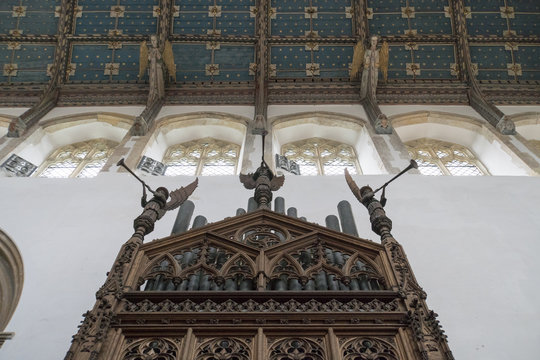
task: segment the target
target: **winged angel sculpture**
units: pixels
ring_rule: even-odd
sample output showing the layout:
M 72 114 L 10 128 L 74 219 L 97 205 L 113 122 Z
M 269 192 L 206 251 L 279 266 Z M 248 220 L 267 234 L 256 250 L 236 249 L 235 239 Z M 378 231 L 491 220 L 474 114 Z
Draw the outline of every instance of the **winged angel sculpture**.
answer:
M 276 191 L 283 186 L 285 178 L 284 176 L 275 176 L 264 160 L 263 160 L 260 167 L 256 171 L 255 173 L 244 174 L 240 174 L 240 180 L 246 189 L 255 189 L 255 199 L 260 208 L 269 208 L 269 205 L 272 199 L 272 191 Z
M 149 75 L 150 93 L 148 101 L 151 102 L 164 97 L 165 79 L 163 64 L 166 66 L 169 76 L 176 82 L 176 67 L 174 63 L 174 57 L 171 43 L 167 40 L 164 47 L 163 52 L 161 52 L 158 43 L 158 39 L 156 35 L 152 35 L 150 38 L 150 46 L 148 46 L 146 41 L 143 41 L 140 46 L 139 74 L 139 78 L 143 77 L 146 69 L 149 68 Z
M 383 42 L 380 49 L 377 49 L 378 37 L 376 36 L 372 36 L 369 48 L 364 47 L 363 43 L 359 41 L 355 46 L 353 55 L 353 59 L 350 77 L 351 81 L 358 80 L 361 72 L 361 98 L 368 96 L 375 97 L 378 79 L 378 69 L 382 72 L 384 81 L 386 82 L 388 77 L 389 49 L 389 44 L 385 41 Z

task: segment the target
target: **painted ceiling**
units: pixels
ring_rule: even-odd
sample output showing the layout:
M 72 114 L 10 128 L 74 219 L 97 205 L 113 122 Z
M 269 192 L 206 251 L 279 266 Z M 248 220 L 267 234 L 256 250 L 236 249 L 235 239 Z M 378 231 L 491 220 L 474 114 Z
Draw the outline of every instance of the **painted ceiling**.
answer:
M 269 0 L 267 37 L 268 81 L 323 79 L 348 82 L 354 44 L 358 39 L 358 25 L 355 20 L 352 0 Z M 170 35 L 173 48 L 177 82 L 171 86 L 213 82 L 236 83 L 254 83 L 255 77 L 257 36 L 256 25 L 257 8 L 254 0 L 175 0 Z M 68 65 L 65 84 L 146 83 L 148 77 L 138 78 L 140 42 L 159 31 L 160 0 L 77 0 L 65 60 Z M 367 0 L 366 14 L 369 35 L 378 35 L 389 42 L 390 50 L 388 84 L 421 81 L 462 82 L 457 64 L 458 45 L 448 0 Z M 480 82 L 504 81 L 531 83 L 540 82 L 540 0 L 463 0 L 471 59 L 475 75 Z M 51 78 L 50 68 L 55 56 L 61 0 L 1 0 L 0 5 L 0 55 L 2 71 L 0 84 L 46 84 Z

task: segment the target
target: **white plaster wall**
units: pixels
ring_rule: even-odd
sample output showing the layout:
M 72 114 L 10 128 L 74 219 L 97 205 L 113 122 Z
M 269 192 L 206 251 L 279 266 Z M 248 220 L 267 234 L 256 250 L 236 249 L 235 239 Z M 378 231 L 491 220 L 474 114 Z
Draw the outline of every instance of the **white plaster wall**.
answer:
M 0 126 L 0 137 L 2 137 L 7 134 L 8 130 L 8 127 Z
M 456 359 L 492 360 L 497 359 L 535 359 L 540 352 L 539 289 L 537 277 L 540 272 L 538 235 L 540 231 L 540 177 L 430 177 L 406 175 L 388 187 L 387 211 L 394 224 L 394 235 L 403 245 L 420 284 L 428 292 L 428 304 L 438 313 Z M 97 289 L 102 285 L 122 243 L 131 236 L 133 219 L 140 214 L 140 184 L 126 174 L 111 173 L 88 179 L 0 178 L 0 216 L 2 229 L 11 235 L 21 252 L 25 266 L 25 284 L 18 308 L 6 331 L 16 331 L 14 339 L 7 341 L 0 352 L 0 359 L 34 360 L 55 360 L 63 358 L 84 312 L 93 306 Z M 367 212 L 354 198 L 341 177 L 302 177 L 288 176 L 283 187 L 276 195 L 285 197 L 287 206 L 297 206 L 299 215 L 321 224 L 327 214 L 337 214 L 336 204 L 343 199 L 351 201 L 360 235 L 378 242 L 377 236 L 371 232 Z M 233 215 L 238 207 L 245 207 L 252 192 L 244 189 L 236 177 L 201 177 L 199 186 L 192 198 L 196 205 L 195 215 L 202 214 L 214 222 Z M 179 177 L 148 177 L 151 186 L 164 185 L 171 189 L 188 183 L 193 178 Z M 147 241 L 169 235 L 175 216 L 170 212 L 159 222 Z M 358 185 L 369 184 L 375 188 L 391 178 L 387 176 L 355 176 Z
M 126 115 L 131 116 L 137 116 L 141 114 L 145 107 L 146 106 L 87 106 L 85 107 L 56 107 L 44 116 L 40 121 L 41 122 L 51 119 L 68 116 L 90 113 L 113 113 Z
M 15 116 L 19 116 L 29 109 L 30 108 L 20 107 L 16 107 L 18 108 L 12 107 L 0 107 L 0 116 L 2 115 Z
M 540 106 L 538 105 L 533 105 L 529 106 L 498 106 L 499 109 L 504 113 L 508 115 L 513 115 L 526 112 L 540 112 Z
M 48 156 L 52 152 L 60 147 L 79 142 L 93 139 L 104 138 L 119 143 L 127 132 L 127 129 L 117 127 L 105 122 L 88 122 L 77 124 L 54 131 L 40 128 L 35 131 L 12 152 L 39 166 Z
M 193 113 L 200 112 L 218 112 L 245 117 L 249 119 L 254 119 L 254 106 L 230 106 L 214 105 L 216 106 L 208 105 L 195 106 L 189 105 L 180 105 L 178 106 L 164 106 L 159 113 L 157 117 L 159 119 L 169 116 L 174 115 Z
M 364 110 L 362 105 L 358 104 L 356 105 L 272 105 L 268 106 L 268 118 L 270 118 L 298 113 L 307 112 L 317 112 L 321 111 L 326 112 L 331 112 L 354 116 L 360 118 L 367 119 L 367 115 Z
M 481 115 L 475 111 L 472 107 L 464 105 L 380 105 L 381 111 L 389 117 L 393 116 L 398 115 L 420 111 L 424 111 L 445 112 L 458 115 L 471 116 L 484 121 Z
M 450 142 L 462 145 L 473 151 L 478 158 L 484 165 L 492 175 L 528 175 L 527 169 L 520 167 L 517 163 L 502 147 L 502 143 L 495 139 L 488 139 L 489 134 L 486 129 L 475 131 L 462 127 L 436 123 L 421 123 L 397 127 L 395 130 L 404 143 L 417 139 L 427 138 Z
M 242 146 L 244 139 L 245 131 L 243 131 L 239 128 L 234 128 L 226 126 L 214 125 L 205 124 L 205 125 L 183 127 L 165 131 L 159 130 L 155 136 L 153 141 L 150 143 L 145 151 L 145 155 L 161 162 L 167 149 L 171 146 L 194 140 L 208 137 L 233 143 Z

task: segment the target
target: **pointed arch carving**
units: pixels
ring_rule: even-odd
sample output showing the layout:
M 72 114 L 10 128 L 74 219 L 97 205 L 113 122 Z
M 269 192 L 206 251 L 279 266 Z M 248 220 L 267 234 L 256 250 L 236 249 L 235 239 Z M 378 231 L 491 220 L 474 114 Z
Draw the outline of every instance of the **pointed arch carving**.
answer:
M 232 257 L 224 264 L 220 274 L 225 277 L 241 274 L 247 277 L 254 277 L 256 273 L 256 266 L 252 259 L 243 254 L 239 253 Z M 244 262 L 241 264 L 238 262 Z
M 268 360 L 323 360 L 327 359 L 326 353 L 323 346 L 323 340 L 317 338 L 318 342 L 307 338 L 299 337 L 292 337 L 288 338 L 284 338 L 274 342 L 269 349 Z
M 381 339 L 372 337 L 357 337 L 346 342 L 342 347 L 341 352 L 344 360 L 398 360 L 399 358 L 397 349 L 390 343 Z
M 174 276 L 178 274 L 180 269 L 177 265 L 175 260 L 170 254 L 166 253 L 152 260 L 148 266 L 143 270 L 144 277 L 148 277 L 153 276 L 159 274 Z
M 172 341 L 162 338 L 153 338 L 151 339 L 144 339 L 136 342 L 128 346 L 124 352 L 122 360 L 177 360 L 179 351 L 178 348 Z
M 227 337 L 220 338 L 216 338 L 203 342 L 197 349 L 194 360 L 251 360 L 251 350 L 249 345 L 245 342 L 237 338 Z

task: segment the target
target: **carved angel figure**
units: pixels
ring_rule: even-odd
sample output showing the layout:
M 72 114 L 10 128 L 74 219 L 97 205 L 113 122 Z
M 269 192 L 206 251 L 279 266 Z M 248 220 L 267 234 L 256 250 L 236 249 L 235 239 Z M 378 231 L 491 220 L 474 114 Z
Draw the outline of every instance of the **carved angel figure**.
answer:
M 240 180 L 246 189 L 255 189 L 255 195 L 254 197 L 260 208 L 269 208 L 269 204 L 272 199 L 272 191 L 277 191 L 283 185 L 285 178 L 284 176 L 275 176 L 264 160 L 255 173 L 244 174 L 240 174 Z
M 155 222 L 163 217 L 167 211 L 175 209 L 185 202 L 198 185 L 198 177 L 195 181 L 185 187 L 182 187 L 170 193 L 165 187 L 160 187 L 155 190 L 154 195 L 151 199 L 147 201 L 147 196 L 144 184 L 143 187 L 143 195 L 141 199 L 141 205 L 144 209 L 142 214 L 137 217 L 134 222 L 134 227 L 137 233 L 140 228 L 144 228 L 144 234 L 147 234 L 153 231 Z
M 158 44 L 158 39 L 156 35 L 152 35 L 150 38 L 150 46 L 148 46 L 146 41 L 143 41 L 140 46 L 139 74 L 139 78 L 142 78 L 147 67 L 149 68 L 149 79 L 150 89 L 149 102 L 152 102 L 163 97 L 164 95 L 165 76 L 164 72 L 163 63 L 166 67 L 169 75 L 176 82 L 176 67 L 174 63 L 174 59 L 171 42 L 167 41 L 166 40 L 163 52 L 160 51 Z
M 388 75 L 389 47 L 386 41 L 383 42 L 381 47 L 378 51 L 377 47 L 378 37 L 376 36 L 372 36 L 369 48 L 365 48 L 361 42 L 357 43 L 354 49 L 353 59 L 350 77 L 351 81 L 359 79 L 360 71 L 362 72 L 361 81 L 361 98 L 364 98 L 368 95 L 375 97 L 378 79 L 378 70 L 381 70 L 385 82 L 387 81 Z

